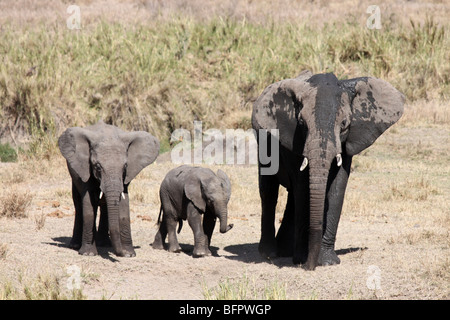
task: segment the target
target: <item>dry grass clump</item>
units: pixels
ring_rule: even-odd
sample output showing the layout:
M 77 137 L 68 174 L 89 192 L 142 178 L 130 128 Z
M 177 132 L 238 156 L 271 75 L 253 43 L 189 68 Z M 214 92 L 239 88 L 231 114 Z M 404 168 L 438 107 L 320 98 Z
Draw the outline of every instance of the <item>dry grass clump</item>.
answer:
M 9 193 L 5 194 L 0 200 L 1 206 L 0 217 L 15 218 L 24 218 L 28 216 L 27 211 L 30 205 L 33 198 L 33 195 L 27 191 L 21 191 L 14 189 Z
M 18 284 L 11 281 L 4 281 L 0 287 L 0 300 L 76 300 L 83 300 L 85 297 L 80 289 L 76 289 L 69 291 L 65 288 L 66 283 L 63 278 L 55 274 L 43 274 L 39 273 L 35 278 L 31 279 L 19 273 Z
M 203 284 L 203 295 L 205 300 L 251 300 L 255 299 L 272 300 L 288 300 L 286 292 L 287 285 L 285 282 L 281 282 L 274 280 L 269 283 L 266 283 L 263 287 L 259 287 L 256 283 L 255 277 L 249 277 L 246 273 L 240 278 L 234 281 L 227 278 L 227 279 L 220 282 L 216 287 L 210 288 Z
M 414 103 L 408 104 L 404 114 L 399 122 L 400 126 L 408 127 L 427 126 L 427 127 L 434 126 L 445 125 L 450 123 L 450 104 L 446 101 L 419 99 Z
M 400 200 L 407 201 L 423 201 L 427 200 L 430 196 L 439 194 L 439 190 L 428 180 L 423 177 L 418 177 L 414 179 L 407 179 L 406 181 L 398 182 L 391 183 L 388 189 L 382 194 L 383 201 L 396 201 Z
M 35 213 L 33 216 L 33 219 L 35 223 L 36 227 L 37 230 L 41 230 L 44 227 L 47 215 L 47 214 L 44 213 L 43 212 L 39 213 Z

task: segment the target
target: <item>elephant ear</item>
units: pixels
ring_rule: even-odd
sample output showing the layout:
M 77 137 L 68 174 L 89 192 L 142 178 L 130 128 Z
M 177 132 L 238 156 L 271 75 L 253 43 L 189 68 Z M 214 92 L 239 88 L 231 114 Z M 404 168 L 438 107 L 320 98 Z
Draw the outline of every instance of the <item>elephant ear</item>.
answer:
M 67 160 L 69 167 L 73 169 L 77 175 L 81 178 L 83 182 L 87 182 L 90 176 L 90 164 L 89 160 L 90 156 L 90 140 L 89 136 L 94 133 L 85 129 L 77 127 L 73 127 L 68 129 L 58 138 L 58 145 L 61 152 L 65 159 Z
M 368 77 L 343 81 L 345 87 L 350 88 L 350 92 L 355 95 L 351 103 L 351 121 L 346 142 L 346 150 L 349 155 L 355 155 L 372 145 L 375 141 L 382 133 L 399 120 L 403 113 L 404 107 L 403 107 L 405 99 L 404 95 L 387 82 L 383 80 L 375 78 Z
M 187 181 L 184 187 L 184 191 L 186 196 L 194 205 L 197 208 L 202 212 L 206 212 L 206 203 L 203 197 L 203 192 L 201 183 L 200 179 L 196 178 L 192 178 Z
M 140 171 L 150 164 L 155 161 L 159 153 L 160 145 L 158 139 L 147 132 L 141 131 L 135 131 L 133 132 L 124 132 L 120 134 L 121 138 L 128 146 L 128 155 L 126 175 L 124 180 L 124 184 L 129 184 L 136 176 Z
M 304 103 L 311 103 L 307 100 L 311 98 L 311 91 L 313 88 L 307 81 L 313 74 L 309 71 L 304 71 L 296 78 L 283 80 L 270 85 L 265 89 L 255 102 L 253 106 L 252 119 L 252 125 L 255 130 L 262 129 L 270 130 L 271 129 L 279 129 L 279 139 L 282 145 L 290 150 L 294 151 L 296 147 L 294 140 L 299 115 Z
M 225 172 L 219 169 L 218 170 L 216 174 L 219 179 L 220 179 L 226 193 L 227 197 L 227 202 L 228 202 L 231 196 L 231 183 L 228 177 Z

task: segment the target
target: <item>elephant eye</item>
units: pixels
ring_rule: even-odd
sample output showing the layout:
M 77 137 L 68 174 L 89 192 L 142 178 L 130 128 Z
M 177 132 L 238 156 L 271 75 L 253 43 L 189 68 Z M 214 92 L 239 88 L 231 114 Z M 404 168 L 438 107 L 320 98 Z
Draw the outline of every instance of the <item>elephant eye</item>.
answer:
M 101 167 L 100 163 L 96 163 L 94 166 L 94 167 L 97 172 L 101 172 L 102 166 Z
M 102 178 L 101 177 L 102 166 L 98 163 L 94 163 L 96 164 L 93 164 L 93 170 L 94 176 L 98 179 Z
M 123 180 L 125 180 L 127 169 L 128 166 L 127 163 L 125 163 L 123 169 Z

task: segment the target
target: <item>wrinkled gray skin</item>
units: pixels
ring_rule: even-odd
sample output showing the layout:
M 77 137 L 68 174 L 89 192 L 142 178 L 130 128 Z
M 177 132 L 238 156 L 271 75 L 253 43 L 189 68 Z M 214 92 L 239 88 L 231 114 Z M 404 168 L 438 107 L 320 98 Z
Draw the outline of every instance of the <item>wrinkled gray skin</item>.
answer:
M 365 77 L 339 81 L 332 73 L 312 75 L 309 71 L 304 71 L 297 78 L 284 80 L 268 86 L 254 104 L 252 116 L 253 129 L 279 129 L 279 146 L 280 166 L 276 175 L 261 175 L 261 169 L 264 165 L 260 163 L 259 186 L 262 206 L 261 233 L 259 251 L 264 257 L 292 256 L 295 264 L 302 263 L 305 269 L 312 270 L 318 265 L 332 265 L 340 262 L 334 250 L 336 235 L 351 164 L 352 157 L 370 146 L 380 135 L 400 118 L 403 112 L 404 96 L 387 82 L 376 78 Z M 275 237 L 274 217 L 280 183 L 288 189 L 288 198 L 283 220 L 277 235 Z
M 161 208 L 158 220 L 160 227 L 155 237 L 152 247 L 156 249 L 164 249 L 164 245 L 165 239 L 168 233 L 169 252 L 180 252 L 181 250 L 176 235 L 176 229 L 177 223 L 180 223 L 178 230 L 180 232 L 182 225 L 182 220 L 187 220 L 194 233 L 194 246 L 193 257 L 199 257 L 211 254 L 209 247 L 216 220 L 218 218 L 220 222 L 220 232 L 224 233 L 228 231 L 232 228 L 233 224 L 227 225 L 227 206 L 231 193 L 231 184 L 227 176 L 220 168 L 215 175 L 212 170 L 205 168 L 184 165 L 169 171 L 161 184 L 160 191 Z M 160 221 L 161 217 L 161 212 L 163 212 L 162 221 Z
M 69 171 L 72 178 L 72 191 L 75 210 L 75 222 L 70 246 L 75 249 L 79 249 L 79 253 L 83 255 L 97 255 L 96 244 L 100 246 L 112 246 L 116 256 L 135 257 L 131 236 L 129 208 L 128 186 L 132 179 L 144 168 L 155 160 L 159 152 L 159 141 L 149 133 L 141 131 L 131 132 L 125 132 L 114 126 L 105 124 L 101 121 L 96 124 L 85 128 L 73 127 L 66 130 L 60 137 L 58 142 L 61 153 L 66 158 Z M 98 206 L 100 206 L 101 213 L 98 231 L 97 232 L 95 222 Z

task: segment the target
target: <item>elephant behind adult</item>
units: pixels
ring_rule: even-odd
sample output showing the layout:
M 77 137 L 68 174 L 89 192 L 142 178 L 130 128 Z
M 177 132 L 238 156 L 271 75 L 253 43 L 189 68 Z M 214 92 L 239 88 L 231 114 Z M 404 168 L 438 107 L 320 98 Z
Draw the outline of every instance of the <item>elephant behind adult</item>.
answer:
M 309 71 L 304 71 L 297 78 L 283 80 L 268 86 L 254 104 L 252 116 L 253 129 L 279 129 L 279 169 L 276 174 L 264 175 L 261 170 L 267 165 L 259 162 L 259 184 L 262 207 L 260 253 L 267 257 L 293 255 L 293 263 L 304 263 L 304 269 L 312 270 L 318 265 L 336 264 L 340 262 L 334 250 L 334 245 L 346 187 L 350 171 L 352 157 L 370 146 L 379 136 L 399 119 L 403 112 L 404 96 L 387 82 L 377 78 L 365 77 L 339 81 L 332 73 L 312 75 Z M 288 198 L 283 220 L 277 235 L 275 237 L 274 217 L 280 183 L 288 189 Z M 264 136 L 258 135 L 258 143 L 271 140 Z
M 75 209 L 75 220 L 72 239 L 70 245 L 84 255 L 97 255 L 96 240 L 99 245 L 112 243 L 113 249 L 116 255 L 130 257 L 135 255 L 132 243 L 130 224 L 128 186 L 132 179 L 144 168 L 155 160 L 159 152 L 159 141 L 149 133 L 143 131 L 125 132 L 114 126 L 106 124 L 100 120 L 97 124 L 83 128 L 73 127 L 66 130 L 60 137 L 58 142 L 61 153 L 66 158 L 68 167 L 72 180 L 72 192 Z M 95 224 L 96 212 L 99 204 L 101 211 L 98 233 Z

